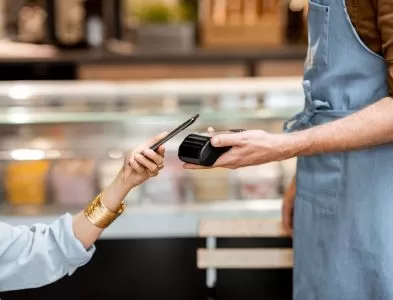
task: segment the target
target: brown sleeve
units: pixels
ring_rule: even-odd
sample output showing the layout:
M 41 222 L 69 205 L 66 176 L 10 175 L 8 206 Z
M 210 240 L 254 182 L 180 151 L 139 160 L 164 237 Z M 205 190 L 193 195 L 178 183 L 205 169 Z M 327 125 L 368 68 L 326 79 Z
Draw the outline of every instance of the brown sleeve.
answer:
M 374 0 L 378 2 L 378 24 L 381 36 L 382 44 L 382 51 L 385 58 L 388 64 L 388 73 L 389 91 L 389 95 L 393 97 L 393 0 Z

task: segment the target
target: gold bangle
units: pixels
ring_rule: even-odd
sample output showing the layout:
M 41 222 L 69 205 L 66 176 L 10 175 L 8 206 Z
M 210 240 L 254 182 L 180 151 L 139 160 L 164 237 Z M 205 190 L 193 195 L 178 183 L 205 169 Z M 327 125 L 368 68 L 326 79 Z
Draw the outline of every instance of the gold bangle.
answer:
M 117 212 L 114 212 L 107 208 L 101 200 L 102 194 L 101 192 L 89 205 L 84 211 L 86 217 L 91 223 L 100 228 L 105 228 L 109 226 L 118 216 L 122 214 L 125 208 L 124 202 L 121 202 L 120 206 Z

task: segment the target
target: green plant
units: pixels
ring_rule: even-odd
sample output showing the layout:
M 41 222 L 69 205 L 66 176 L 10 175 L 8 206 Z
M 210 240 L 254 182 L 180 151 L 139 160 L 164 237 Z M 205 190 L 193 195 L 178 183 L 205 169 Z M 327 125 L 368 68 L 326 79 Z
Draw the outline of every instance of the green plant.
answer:
M 141 4 L 133 8 L 133 14 L 138 20 L 141 23 L 166 24 L 169 23 L 178 23 L 186 21 L 190 21 L 192 18 L 192 11 L 188 5 L 181 4 L 177 5 L 171 5 L 160 2 L 154 2 L 146 4 L 148 3 Z

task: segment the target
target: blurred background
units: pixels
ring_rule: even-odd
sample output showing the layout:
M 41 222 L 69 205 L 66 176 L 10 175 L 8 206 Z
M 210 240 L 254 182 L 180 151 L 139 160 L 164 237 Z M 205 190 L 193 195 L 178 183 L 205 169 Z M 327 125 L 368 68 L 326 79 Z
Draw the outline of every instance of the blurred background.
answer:
M 63 299 L 93 297 L 97 299 L 127 298 L 138 299 L 206 299 L 205 272 L 196 267 L 196 250 L 206 244 L 198 235 L 198 223 L 205 218 L 237 219 L 270 218 L 280 220 L 281 198 L 295 172 L 296 159 L 236 170 L 184 171 L 177 155 L 178 146 L 188 133 L 205 131 L 210 125 L 219 130 L 242 128 L 281 132 L 283 122 L 303 107 L 302 75 L 307 46 L 307 0 L 0 0 L 0 220 L 15 225 L 39 222 L 49 223 L 62 214 L 80 211 L 104 187 L 112 181 L 122 164 L 123 151 L 132 148 L 163 130 L 171 130 L 196 113 L 202 115 L 196 123 L 168 143 L 166 166 L 161 175 L 132 191 L 127 197 L 127 211 L 103 235 L 92 263 L 78 271 L 74 276 L 42 289 L 0 295 L 1 299 Z M 291 269 L 240 273 L 225 270 L 218 282 L 217 293 L 219 299 L 291 299 Z M 226 245 L 280 247 L 291 248 L 291 240 L 284 236 L 278 238 L 225 241 Z

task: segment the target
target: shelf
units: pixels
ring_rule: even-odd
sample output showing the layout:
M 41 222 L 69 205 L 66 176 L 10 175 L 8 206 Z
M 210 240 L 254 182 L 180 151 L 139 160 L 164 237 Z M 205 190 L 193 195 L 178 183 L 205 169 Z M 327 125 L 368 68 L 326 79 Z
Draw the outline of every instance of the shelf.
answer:
M 150 116 L 144 114 L 140 114 L 129 112 L 47 112 L 15 113 L 5 113 L 0 112 L 0 125 L 36 124 L 85 123 L 98 123 L 121 122 L 126 122 L 127 124 L 158 123 L 161 125 L 167 123 L 172 123 L 176 120 L 183 120 L 188 118 L 195 112 L 170 114 L 155 114 L 150 113 Z M 237 121 L 280 120 L 286 120 L 299 110 L 292 107 L 292 109 L 264 109 L 244 112 L 234 111 L 206 112 L 201 112 L 201 114 L 199 122 L 225 121 L 229 121 L 233 122 Z
M 306 55 L 306 48 L 295 46 L 285 46 L 277 48 L 267 48 L 251 50 L 213 50 L 197 49 L 185 52 L 144 52 L 136 50 L 126 54 L 118 54 L 107 51 L 80 50 L 60 51 L 53 55 L 45 57 L 0 57 L 0 64 L 25 63 L 77 63 L 75 64 L 90 63 L 103 65 L 106 64 L 125 64 L 148 63 L 185 63 L 189 64 L 202 63 L 225 63 L 244 62 L 244 63 L 262 60 L 303 60 Z
M 199 204 L 169 205 L 162 206 L 156 205 L 143 205 L 128 208 L 121 217 L 112 224 L 102 235 L 101 239 L 136 238 L 159 237 L 196 237 L 199 220 L 208 218 L 221 219 L 279 219 L 281 215 L 282 200 L 278 199 L 266 200 L 228 201 L 215 203 Z M 50 208 L 32 209 L 23 211 L 17 211 L 12 214 L 5 214 L 6 209 L 0 209 L 1 221 L 13 225 L 31 225 L 37 223 L 43 223 L 47 224 L 52 222 L 63 213 Z
M 285 94 L 292 94 L 286 98 L 298 99 L 303 96 L 302 85 L 302 77 L 267 77 L 265 78 L 174 80 L 157 80 L 118 82 L 68 81 L 20 82 L 0 82 L 0 96 L 2 100 L 3 110 L 0 110 L 0 124 L 34 124 L 67 123 L 122 122 L 132 123 L 149 122 L 163 122 L 187 118 L 190 114 L 201 113 L 201 119 L 205 121 L 220 120 L 224 121 L 229 119 L 236 120 L 286 119 L 299 109 L 298 104 L 293 104 L 291 108 L 266 109 L 242 111 L 223 111 L 217 112 L 198 107 L 194 109 L 186 108 L 188 104 L 195 105 L 195 100 L 200 103 L 196 106 L 209 107 L 208 102 L 211 97 L 223 97 L 217 100 L 221 103 L 226 102 L 225 97 L 235 98 L 248 95 Z M 155 111 L 140 111 L 132 109 L 133 103 L 148 103 L 153 99 Z M 131 109 L 130 111 L 117 111 L 116 104 L 119 100 Z M 82 105 L 89 111 L 72 111 L 72 105 Z M 99 105 L 104 104 L 102 111 L 91 111 L 98 108 L 94 105 Z M 169 109 L 165 109 L 165 104 L 168 99 L 172 104 Z
M 303 93 L 301 77 L 290 76 L 288 77 L 266 77 L 244 78 L 231 78 L 219 79 L 215 78 L 203 79 L 185 79 L 130 81 L 117 82 L 99 81 L 19 81 L 0 82 L 0 96 L 7 97 L 17 100 L 23 100 L 36 97 L 67 97 L 88 96 L 91 101 L 101 102 L 109 97 L 111 99 L 118 97 L 148 96 L 151 97 L 158 96 L 162 97 L 167 96 L 205 96 L 235 94 L 258 94 L 280 92 L 284 92 Z M 72 101 L 71 97 L 68 101 Z

